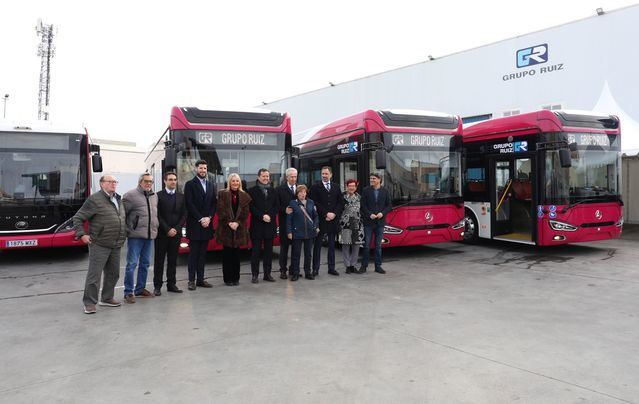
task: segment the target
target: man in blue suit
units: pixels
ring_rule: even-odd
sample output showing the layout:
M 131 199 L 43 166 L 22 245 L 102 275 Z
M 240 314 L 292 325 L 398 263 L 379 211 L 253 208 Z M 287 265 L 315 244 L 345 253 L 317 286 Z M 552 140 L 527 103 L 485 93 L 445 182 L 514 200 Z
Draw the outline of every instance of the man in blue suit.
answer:
M 212 221 L 216 211 L 217 199 L 215 185 L 207 179 L 208 168 L 206 160 L 198 160 L 195 165 L 196 169 L 196 176 L 185 184 L 184 192 L 187 211 L 186 225 L 190 251 L 188 262 L 188 273 L 189 277 L 188 290 L 195 290 L 197 286 L 208 288 L 213 286 L 204 279 L 204 268 L 209 240 L 213 238 L 214 232 Z
M 381 243 L 383 235 L 384 226 L 386 225 L 386 216 L 391 210 L 392 206 L 389 192 L 385 188 L 381 186 L 381 176 L 376 173 L 371 173 L 369 178 L 371 185 L 362 191 L 361 204 L 361 215 L 364 228 L 365 237 L 361 267 L 358 273 L 364 273 L 366 272 L 370 254 L 370 245 L 372 236 L 375 235 L 375 272 L 383 274 L 387 273 L 382 267 L 382 254 Z

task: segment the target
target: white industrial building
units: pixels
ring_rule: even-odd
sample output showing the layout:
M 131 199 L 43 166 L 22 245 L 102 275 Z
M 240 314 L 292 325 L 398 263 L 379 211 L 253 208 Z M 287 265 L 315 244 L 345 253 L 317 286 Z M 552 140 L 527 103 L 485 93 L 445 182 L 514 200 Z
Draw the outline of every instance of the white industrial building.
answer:
M 639 151 L 639 53 L 634 42 L 639 36 L 639 4 L 612 11 L 600 10 L 591 17 L 468 50 L 354 80 L 268 103 L 261 107 L 291 113 L 295 133 L 368 109 L 419 109 L 445 112 L 462 116 L 465 123 L 543 109 L 584 110 L 616 115 L 621 119 L 622 151 L 633 156 Z M 622 191 L 626 204 L 626 221 L 639 223 L 639 212 L 629 210 L 639 199 L 636 181 L 639 176 L 639 166 L 636 159 L 628 162 L 624 157 Z
M 146 156 L 146 150 L 140 147 L 134 142 L 103 139 L 92 138 L 91 142 L 100 146 L 100 153 L 102 157 L 103 165 L 103 173 L 93 173 L 92 190 L 94 192 L 100 189 L 98 180 L 102 175 L 109 174 L 114 175 L 118 180 L 117 192 L 122 194 L 131 189 L 137 187 L 139 175 L 145 171 L 145 167 L 144 160 Z
M 415 64 L 268 103 L 262 107 L 277 111 L 285 111 L 291 114 L 295 132 L 301 131 L 367 109 L 420 109 L 446 112 L 461 115 L 467 122 L 542 109 L 590 110 L 618 115 L 621 119 L 622 135 L 622 150 L 639 150 L 639 75 L 637 71 L 639 53 L 634 42 L 639 36 L 639 4 L 626 8 L 610 11 L 584 19 Z

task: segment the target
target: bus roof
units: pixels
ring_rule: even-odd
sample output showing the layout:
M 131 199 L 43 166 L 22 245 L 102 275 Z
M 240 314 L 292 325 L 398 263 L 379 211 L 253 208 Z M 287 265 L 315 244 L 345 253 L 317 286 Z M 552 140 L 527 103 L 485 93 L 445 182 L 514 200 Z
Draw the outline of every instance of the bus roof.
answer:
M 273 112 L 259 109 L 230 111 L 226 110 L 206 110 L 193 107 L 180 107 L 174 106 L 171 111 L 170 128 L 173 130 L 186 129 L 257 130 L 291 133 L 291 127 L 290 117 L 288 113 Z
M 87 134 L 86 128 L 82 125 L 64 123 L 39 120 L 37 121 L 24 121 L 0 120 L 0 132 L 13 132 L 36 133 L 64 133 Z
M 487 136 L 496 137 L 510 133 L 529 131 L 544 132 L 554 132 L 570 130 L 583 131 L 587 129 L 600 132 L 619 133 L 619 119 L 613 115 L 604 115 L 587 111 L 557 110 L 540 110 L 538 111 L 506 117 L 495 118 L 470 124 L 464 127 L 463 136 L 465 141 L 478 140 Z
M 297 145 L 322 138 L 327 137 L 360 129 L 364 129 L 368 132 L 385 132 L 399 129 L 406 132 L 422 132 L 426 130 L 430 133 L 455 134 L 461 134 L 462 128 L 462 122 L 459 116 L 433 111 L 402 109 L 387 109 L 383 110 L 368 110 L 342 118 L 333 122 L 316 126 L 293 135 L 293 144 Z

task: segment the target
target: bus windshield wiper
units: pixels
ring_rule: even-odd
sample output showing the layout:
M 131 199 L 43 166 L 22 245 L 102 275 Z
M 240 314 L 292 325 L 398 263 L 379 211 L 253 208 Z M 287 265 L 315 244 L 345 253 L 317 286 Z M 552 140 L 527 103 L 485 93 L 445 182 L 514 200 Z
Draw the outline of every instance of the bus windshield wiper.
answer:
M 563 208 L 564 209 L 560 212 L 562 213 L 566 213 L 567 211 L 575 206 L 585 203 L 591 202 L 595 202 L 599 201 L 599 200 L 592 198 L 587 198 L 570 204 Z

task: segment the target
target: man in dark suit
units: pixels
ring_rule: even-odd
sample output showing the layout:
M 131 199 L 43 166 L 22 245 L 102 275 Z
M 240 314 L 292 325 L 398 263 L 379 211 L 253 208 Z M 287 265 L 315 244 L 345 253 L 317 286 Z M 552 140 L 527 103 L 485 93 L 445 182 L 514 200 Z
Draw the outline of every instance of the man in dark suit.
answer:
M 197 286 L 208 288 L 213 286 L 204 279 L 204 269 L 208 244 L 214 233 L 212 221 L 216 211 L 217 199 L 216 195 L 215 184 L 207 180 L 207 162 L 203 160 L 198 160 L 195 165 L 196 169 L 196 176 L 185 184 L 184 192 L 187 211 L 187 217 L 186 224 L 190 250 L 188 264 L 188 272 L 189 276 L 188 289 L 195 290 Z
M 382 254 L 381 243 L 383 235 L 384 226 L 386 225 L 386 216 L 392 209 L 390 194 L 385 188 L 381 186 L 381 176 L 376 173 L 371 173 L 369 178 L 371 185 L 362 191 L 361 204 L 361 213 L 365 236 L 363 253 L 361 265 L 359 273 L 365 273 L 369 260 L 371 239 L 374 233 L 375 239 L 375 272 L 383 274 L 386 273 L 382 266 Z
M 271 275 L 272 263 L 273 241 L 276 234 L 276 223 L 275 218 L 279 207 L 277 194 L 274 188 L 270 184 L 270 172 L 263 168 L 258 171 L 258 178 L 255 186 L 249 189 L 248 192 L 252 199 L 250 205 L 251 218 L 250 225 L 250 233 L 252 245 L 251 263 L 252 277 L 252 283 L 258 283 L 260 259 L 260 252 L 263 243 L 263 267 L 264 273 L 263 280 L 270 282 L 276 281 Z
M 335 271 L 335 244 L 336 236 L 339 231 L 339 224 L 344 205 L 344 199 L 338 183 L 331 182 L 332 172 L 330 167 L 326 166 L 321 168 L 322 181 L 313 185 L 310 190 L 310 199 L 314 201 L 319 217 L 319 227 L 320 231 L 315 240 L 313 256 L 313 276 L 318 276 L 321 257 L 321 249 L 324 235 L 326 234 L 328 245 L 328 274 L 339 276 L 339 272 Z
M 297 185 L 297 170 L 291 167 L 286 170 L 286 182 L 285 182 L 276 188 L 279 203 L 278 214 L 278 221 L 280 240 L 280 251 L 279 255 L 280 277 L 282 279 L 287 279 L 287 262 L 289 249 L 291 242 L 287 236 L 287 214 L 291 213 L 292 209 L 289 206 L 290 201 L 295 199 L 295 193 Z
M 155 253 L 154 262 L 154 294 L 160 297 L 163 280 L 163 273 L 165 257 L 167 258 L 167 291 L 177 293 L 182 293 L 182 290 L 177 287 L 176 282 L 176 266 L 180 240 L 182 235 L 182 231 L 186 218 L 186 210 L 184 194 L 177 192 L 177 175 L 173 172 L 167 172 L 164 176 L 165 189 L 157 193 L 158 203 L 157 209 L 158 213 L 159 225 L 158 234 L 155 240 L 154 249 Z

